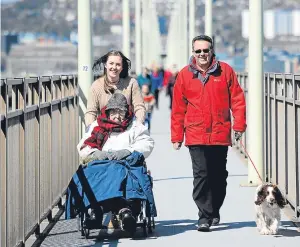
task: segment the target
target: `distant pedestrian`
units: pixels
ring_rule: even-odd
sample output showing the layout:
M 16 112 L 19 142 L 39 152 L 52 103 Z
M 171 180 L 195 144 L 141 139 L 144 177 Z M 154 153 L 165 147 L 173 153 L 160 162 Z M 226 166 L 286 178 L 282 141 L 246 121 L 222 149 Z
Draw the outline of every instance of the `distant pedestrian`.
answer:
M 155 106 L 158 110 L 159 108 L 159 94 L 163 86 L 163 73 L 162 71 L 157 68 L 159 67 L 154 66 L 153 70 L 150 76 L 151 76 L 151 91 L 154 95 L 156 101 Z
M 149 85 L 148 84 L 144 84 L 142 87 L 142 94 L 146 109 L 146 114 L 145 125 L 149 126 L 148 127 L 149 132 L 150 131 L 152 115 L 153 109 L 156 101 L 154 96 L 150 91 Z
M 171 77 L 170 76 L 169 81 L 167 85 L 167 95 L 168 95 L 170 99 L 170 103 L 169 108 L 172 109 L 173 92 L 174 85 L 178 74 L 178 72 L 176 69 L 174 72 L 173 70 Z
M 148 84 L 151 89 L 151 79 L 149 71 L 146 67 L 144 67 L 142 72 L 139 76 L 138 74 L 137 80 L 140 87 L 141 89 L 144 84 Z

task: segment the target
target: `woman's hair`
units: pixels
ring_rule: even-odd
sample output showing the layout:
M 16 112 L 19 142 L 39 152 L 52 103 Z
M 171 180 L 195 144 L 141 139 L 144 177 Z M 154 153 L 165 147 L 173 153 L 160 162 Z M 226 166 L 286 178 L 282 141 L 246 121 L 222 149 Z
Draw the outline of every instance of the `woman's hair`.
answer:
M 93 65 L 93 69 L 94 73 L 98 73 L 102 70 L 104 70 L 104 75 L 106 75 L 106 69 L 104 65 L 105 65 L 107 61 L 109 56 L 120 56 L 122 59 L 122 66 L 123 68 L 120 74 L 120 78 L 124 78 L 128 77 L 128 71 L 130 70 L 131 66 L 131 61 L 126 57 L 124 55 L 121 51 L 113 50 L 112 50 L 95 61 Z

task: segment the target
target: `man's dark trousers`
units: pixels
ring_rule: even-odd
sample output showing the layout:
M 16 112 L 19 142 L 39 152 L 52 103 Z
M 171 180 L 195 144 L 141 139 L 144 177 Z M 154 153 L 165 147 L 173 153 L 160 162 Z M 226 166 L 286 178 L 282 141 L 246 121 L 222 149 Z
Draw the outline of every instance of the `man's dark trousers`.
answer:
M 210 226 L 213 218 L 220 218 L 219 211 L 222 205 L 226 195 L 226 190 L 228 173 L 226 169 L 228 146 L 210 145 L 194 145 L 189 147 L 189 151 L 191 156 L 193 168 L 193 175 L 194 179 L 193 183 L 194 187 L 193 192 L 193 198 L 199 210 L 199 224 L 208 223 Z

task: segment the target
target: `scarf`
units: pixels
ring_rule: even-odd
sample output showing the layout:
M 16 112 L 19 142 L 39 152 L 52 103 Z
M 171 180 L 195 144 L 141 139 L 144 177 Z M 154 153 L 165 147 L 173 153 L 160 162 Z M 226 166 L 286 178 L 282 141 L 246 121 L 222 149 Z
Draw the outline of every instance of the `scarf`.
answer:
M 197 78 L 204 84 L 208 81 L 210 74 L 213 74 L 219 67 L 219 63 L 214 57 L 210 66 L 204 75 L 197 69 L 196 62 L 195 58 L 192 56 L 190 60 L 189 69 L 193 74 L 193 78 Z
M 107 75 L 105 75 L 104 78 L 104 88 L 105 92 L 112 94 L 116 91 L 114 90 L 117 90 L 117 86 L 116 85 L 120 82 L 113 84 L 112 81 L 111 83 L 107 77 Z
M 131 109 L 130 108 L 126 117 L 122 123 L 118 123 L 107 118 L 106 111 L 105 113 L 106 107 L 103 107 L 100 114 L 97 118 L 98 127 L 96 125 L 92 131 L 91 136 L 85 140 L 83 145 L 81 149 L 88 145 L 92 148 L 96 148 L 100 150 L 102 150 L 103 147 L 109 136 L 112 132 L 116 132 L 121 133 L 125 131 L 131 123 L 133 119 L 133 113 Z

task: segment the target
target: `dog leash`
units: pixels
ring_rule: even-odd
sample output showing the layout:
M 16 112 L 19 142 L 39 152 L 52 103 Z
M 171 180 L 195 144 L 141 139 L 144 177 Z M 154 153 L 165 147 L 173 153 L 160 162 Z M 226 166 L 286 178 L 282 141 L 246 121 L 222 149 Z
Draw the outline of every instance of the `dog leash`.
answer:
M 254 163 L 247 151 L 241 139 L 240 142 L 240 143 L 244 150 L 244 151 L 251 162 L 256 171 L 256 172 L 259 177 L 262 183 L 263 181 Z

